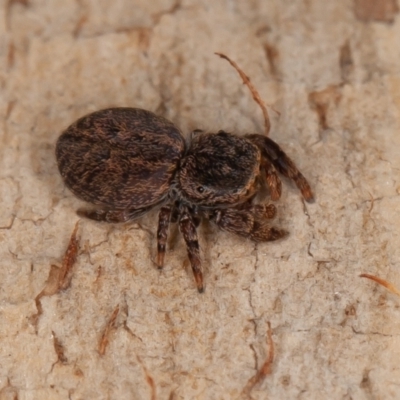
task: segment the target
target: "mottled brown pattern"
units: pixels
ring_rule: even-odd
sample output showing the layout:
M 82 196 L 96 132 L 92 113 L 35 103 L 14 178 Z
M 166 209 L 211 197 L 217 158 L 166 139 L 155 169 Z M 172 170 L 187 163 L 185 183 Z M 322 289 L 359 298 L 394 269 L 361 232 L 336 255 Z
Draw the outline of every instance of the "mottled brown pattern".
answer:
M 189 148 L 185 149 L 185 142 L 179 131 L 171 122 L 148 111 L 131 108 L 113 108 L 96 112 L 81 118 L 63 132 L 57 143 L 56 154 L 60 172 L 66 184 L 76 196 L 100 207 L 90 210 L 80 210 L 79 215 L 98 221 L 115 222 L 127 222 L 139 217 L 161 203 L 157 234 L 157 267 L 163 269 L 169 226 L 170 222 L 177 222 L 186 244 L 189 258 L 199 293 L 204 290 L 199 244 L 196 228 L 203 217 L 209 219 L 222 229 L 258 242 L 275 240 L 287 235 L 286 231 L 269 226 L 269 220 L 275 216 L 276 210 L 273 205 L 256 205 L 251 203 L 261 187 L 260 182 L 265 179 L 272 200 L 280 199 L 281 183 L 278 172 L 294 181 L 307 201 L 313 201 L 313 194 L 307 181 L 292 161 L 277 144 L 266 136 L 257 134 L 249 134 L 242 137 L 222 131 L 216 133 L 192 132 Z M 266 107 L 247 76 L 228 58 L 224 56 L 236 68 L 251 91 L 254 98 L 264 111 L 266 130 L 268 135 L 270 124 Z
M 169 121 L 146 110 L 130 108 L 113 108 L 95 112 L 80 119 L 64 131 L 57 142 L 56 153 L 59 169 L 66 184 L 76 196 L 88 202 L 115 210 L 138 210 L 159 203 L 167 194 L 173 177 L 185 149 L 185 143 L 178 129 Z
M 207 207 L 224 206 L 241 203 L 248 198 L 253 196 L 257 188 L 257 178 L 259 174 L 259 166 L 261 157 L 260 150 L 251 141 L 219 130 L 218 134 L 206 133 L 197 135 L 193 140 L 190 148 L 182 161 L 177 183 L 180 196 L 195 204 Z
M 254 241 L 272 241 L 285 236 L 287 232 L 269 226 L 268 220 L 275 216 L 275 206 L 253 205 L 251 201 L 259 189 L 261 180 L 265 179 L 270 189 L 272 200 L 279 199 L 281 192 L 281 184 L 277 171 L 295 182 L 306 200 L 311 201 L 313 197 L 309 184 L 290 159 L 276 143 L 262 135 L 253 134 L 241 137 L 222 131 L 215 133 L 194 133 L 189 149 L 185 152 L 184 141 L 178 129 L 170 122 L 148 111 L 130 108 L 115 108 L 96 112 L 82 118 L 68 128 L 60 137 L 57 143 L 56 152 L 60 172 L 65 182 L 75 195 L 88 202 L 99 205 L 99 209 L 79 211 L 80 215 L 99 221 L 112 222 L 126 222 L 141 216 L 159 203 L 165 203 L 160 212 L 157 236 L 157 264 L 159 268 L 163 267 L 170 218 L 178 222 L 186 244 L 198 290 L 203 292 L 200 252 L 196 228 L 202 217 L 209 219 L 222 229 L 249 238 Z

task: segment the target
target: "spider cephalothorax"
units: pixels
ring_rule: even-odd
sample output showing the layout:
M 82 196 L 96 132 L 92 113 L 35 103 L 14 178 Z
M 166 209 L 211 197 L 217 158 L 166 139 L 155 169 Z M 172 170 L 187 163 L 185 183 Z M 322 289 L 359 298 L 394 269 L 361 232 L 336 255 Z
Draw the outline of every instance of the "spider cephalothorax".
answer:
M 156 206 L 161 206 L 157 234 L 158 247 L 157 263 L 159 268 L 163 267 L 168 230 L 170 221 L 177 222 L 186 244 L 198 291 L 203 292 L 203 280 L 196 227 L 202 218 L 210 219 L 220 228 L 255 241 L 270 241 L 284 237 L 286 231 L 269 226 L 269 220 L 275 216 L 276 210 L 272 204 L 264 205 L 253 204 L 253 199 L 259 190 L 261 181 L 265 179 L 273 200 L 279 199 L 281 192 L 281 183 L 278 172 L 294 181 L 307 201 L 311 201 L 313 197 L 309 184 L 290 159 L 276 143 L 264 135 L 250 134 L 239 136 L 222 131 L 215 133 L 197 132 L 187 147 L 179 130 L 169 121 L 146 110 L 131 108 L 112 108 L 92 113 L 81 118 L 63 132 L 57 142 L 56 155 L 61 176 L 66 184 L 76 196 L 99 207 L 93 210 L 81 210 L 79 214 L 98 221 L 115 222 L 126 222 L 137 218 Z M 267 135 L 269 130 L 269 120 L 265 107 L 246 76 L 231 60 L 224 56 L 238 71 L 264 111 Z
M 256 190 L 260 167 L 261 154 L 259 149 L 250 140 L 220 131 L 216 133 L 200 133 L 193 140 L 187 153 L 182 160 L 181 165 L 177 173 L 177 184 L 182 196 L 187 202 L 207 207 L 224 206 L 241 203 L 253 196 Z

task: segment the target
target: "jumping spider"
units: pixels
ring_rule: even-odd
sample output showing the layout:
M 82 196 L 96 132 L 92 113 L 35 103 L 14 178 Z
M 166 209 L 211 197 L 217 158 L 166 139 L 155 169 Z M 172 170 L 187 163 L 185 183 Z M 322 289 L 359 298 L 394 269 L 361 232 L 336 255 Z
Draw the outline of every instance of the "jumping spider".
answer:
M 269 117 L 264 103 L 248 78 L 232 60 L 222 54 L 216 53 L 230 62 L 240 75 L 264 113 L 266 135 L 250 134 L 239 136 L 222 131 L 215 133 L 196 132 L 192 137 L 191 143 L 187 145 L 180 132 L 171 122 L 146 110 L 131 108 L 111 108 L 92 113 L 81 118 L 65 130 L 59 138 L 56 147 L 56 154 L 59 170 L 65 183 L 76 196 L 99 207 L 92 210 L 79 210 L 79 214 L 94 220 L 114 223 L 131 221 L 160 205 L 157 235 L 157 267 L 163 269 L 169 222 L 177 222 L 186 244 L 189 258 L 199 293 L 203 291 L 203 280 L 198 239 L 196 229 L 202 218 L 209 219 L 222 229 L 259 242 L 276 240 L 286 235 L 285 231 L 269 226 L 268 221 L 276 215 L 275 205 L 255 205 L 252 201 L 260 188 L 260 182 L 265 179 L 273 201 L 281 196 L 281 183 L 278 172 L 294 181 L 306 200 L 313 201 L 313 195 L 309 184 L 291 160 L 277 144 L 267 137 L 270 129 Z

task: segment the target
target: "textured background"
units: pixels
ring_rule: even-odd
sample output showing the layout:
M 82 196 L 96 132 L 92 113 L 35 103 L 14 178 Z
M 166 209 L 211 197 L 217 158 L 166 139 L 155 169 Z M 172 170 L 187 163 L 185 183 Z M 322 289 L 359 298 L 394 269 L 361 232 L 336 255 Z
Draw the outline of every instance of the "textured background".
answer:
M 268 355 L 267 322 L 271 323 L 276 352 L 271 374 L 251 390 L 252 399 L 400 399 L 400 300 L 358 274 L 365 272 L 375 274 L 400 286 L 400 133 L 400 18 L 394 1 L 253 0 L 131 0 L 2 0 L 0 8 L 0 133 L 1 137 L 0 182 L 0 399 L 242 399 L 241 391 Z M 172 120 L 186 134 L 195 128 L 243 133 L 263 131 L 262 115 L 233 68 L 212 53 L 216 51 L 227 53 L 246 71 L 266 101 L 280 111 L 280 118 L 273 112 L 271 137 L 282 145 L 309 180 L 316 194 L 316 204 L 304 204 L 297 190 L 285 181 L 282 199 L 276 203 L 279 214 L 274 224 L 290 231 L 291 235 L 280 242 L 257 245 L 206 225 L 200 229 L 207 292 L 198 295 L 186 258 L 186 251 L 179 233 L 172 241 L 162 274 L 154 268 L 156 211 L 134 223 L 114 226 L 82 220 L 79 226 L 81 248 L 69 288 L 41 300 L 43 312 L 35 324 L 35 298 L 44 287 L 52 264 L 60 265 L 81 205 L 63 185 L 54 160 L 54 144 L 60 132 L 80 115 L 108 106 L 131 106 L 149 109 Z M 104 355 L 98 353 L 100 337 L 117 305 L 120 309 Z

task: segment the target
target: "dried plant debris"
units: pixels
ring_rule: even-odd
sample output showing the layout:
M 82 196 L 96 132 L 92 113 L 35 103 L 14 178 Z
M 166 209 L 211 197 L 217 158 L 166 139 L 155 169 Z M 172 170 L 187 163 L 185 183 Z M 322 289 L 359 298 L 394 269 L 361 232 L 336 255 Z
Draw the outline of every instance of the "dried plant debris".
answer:
M 75 225 L 75 226 L 70 239 L 68 247 L 63 259 L 61 267 L 55 265 L 51 265 L 49 275 L 44 288 L 36 297 L 35 301 L 38 313 L 33 318 L 33 322 L 36 326 L 39 317 L 43 312 L 41 302 L 41 298 L 45 296 L 50 296 L 55 294 L 61 290 L 64 290 L 69 287 L 71 281 L 72 269 L 75 263 L 79 249 L 79 239 L 77 235 L 79 220 Z
M 98 350 L 98 351 L 100 355 L 104 355 L 107 347 L 109 343 L 111 333 L 114 331 L 115 327 L 116 319 L 119 313 L 120 309 L 118 305 L 113 312 L 104 330 L 99 343 Z
M 0 389 L 0 399 L 3 400 L 19 400 L 19 393 L 17 387 L 15 387 L 11 384 L 10 380 L 11 379 L 7 377 L 7 384 Z
M 400 296 L 400 290 L 395 287 L 394 285 L 387 281 L 383 279 L 373 275 L 369 274 L 361 274 L 358 276 L 370 279 L 384 287 L 390 291 L 388 292 L 390 292 L 398 296 Z
M 310 92 L 308 96 L 308 100 L 311 108 L 315 110 L 318 116 L 319 124 L 321 130 L 329 129 L 330 127 L 328 120 L 328 112 L 332 106 L 337 106 L 342 96 L 341 91 L 339 85 L 328 85 L 324 90 Z
M 257 384 L 261 383 L 266 377 L 266 376 L 270 374 L 272 370 L 272 366 L 274 359 L 274 344 L 272 338 L 272 334 L 271 325 L 268 321 L 268 329 L 267 334 L 269 350 L 268 356 L 262 366 L 252 378 L 250 378 L 246 385 L 243 389 L 241 394 L 243 398 L 249 398 L 251 392 L 255 386 Z
M 394 22 L 395 17 L 399 10 L 398 5 L 396 0 L 355 0 L 355 7 L 354 9 L 356 18 L 364 22 L 368 22 L 373 21 L 390 23 Z
M 341 46 L 340 50 L 339 63 L 342 81 L 344 82 L 348 82 L 350 81 L 353 74 L 354 68 L 354 62 L 351 48 L 349 39 Z
M 54 349 L 57 355 L 58 361 L 62 363 L 63 364 L 67 363 L 67 357 L 66 357 L 64 352 L 64 348 L 61 342 L 57 337 L 54 331 L 52 331 L 53 337 L 53 339 Z
M 271 125 L 268 112 L 265 104 L 258 92 L 254 86 L 251 82 L 249 77 L 242 71 L 236 63 L 223 53 L 215 53 L 215 54 L 228 61 L 236 70 L 239 74 L 242 79 L 244 84 L 248 87 L 252 95 L 254 100 L 255 100 L 262 110 L 264 117 L 265 129 L 265 133 L 267 137 L 270 131 Z
M 233 61 L 219 52 L 219 56 L 229 61 L 249 88 L 255 100 L 263 110 L 265 122 L 265 134 L 248 134 L 239 136 L 222 130 L 214 133 L 195 130 L 191 137 L 191 142 L 187 144 L 178 128 L 171 122 L 146 110 L 135 108 L 112 108 L 96 111 L 80 118 L 66 129 L 59 137 L 56 147 L 56 155 L 59 171 L 67 187 L 79 198 L 95 206 L 91 209 L 80 210 L 77 214 L 96 221 L 112 223 L 124 223 L 137 219 L 156 207 L 160 207 L 157 232 L 157 268 L 163 268 L 170 223 L 177 223 L 184 239 L 197 288 L 200 293 L 204 290 L 200 250 L 197 228 L 201 220 L 210 220 L 221 229 L 257 242 L 273 241 L 286 236 L 287 231 L 270 226 L 270 220 L 275 214 L 275 208 L 272 204 L 256 205 L 254 200 L 262 188 L 260 182 L 265 181 L 269 189 L 271 200 L 278 200 L 281 194 L 281 183 L 280 174 L 293 181 L 307 201 L 313 201 L 313 195 L 310 185 L 294 163 L 276 143 L 268 137 L 270 122 L 266 107 L 250 80 Z
M 148 371 L 145 365 L 139 356 L 137 356 L 137 359 L 141 366 L 142 366 L 146 379 L 146 381 L 150 388 L 151 394 L 150 400 L 156 400 L 157 396 L 156 395 L 156 386 L 153 378 Z M 173 392 L 171 392 L 170 397 L 173 396 Z

